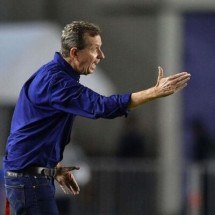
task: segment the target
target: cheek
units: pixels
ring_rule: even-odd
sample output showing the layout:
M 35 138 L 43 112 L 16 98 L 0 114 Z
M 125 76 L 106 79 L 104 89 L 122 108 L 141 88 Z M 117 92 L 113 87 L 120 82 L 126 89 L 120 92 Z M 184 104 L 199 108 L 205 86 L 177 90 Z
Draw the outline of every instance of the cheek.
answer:
M 82 71 L 88 71 L 91 67 L 92 64 L 91 61 L 90 61 L 86 59 L 82 61 L 79 63 L 79 70 Z
M 79 66 L 82 67 L 84 67 L 87 63 L 88 65 L 88 61 L 90 61 L 86 58 L 83 58 L 79 59 Z
M 95 62 L 96 58 L 97 57 L 93 55 L 89 55 L 87 56 L 83 56 L 80 58 L 79 59 L 79 68 L 83 68 L 81 69 L 85 68 L 88 68 Z
M 95 61 L 95 58 L 94 57 L 90 57 L 86 59 L 85 59 L 84 63 L 87 68 L 88 65 L 88 67 L 92 65 Z

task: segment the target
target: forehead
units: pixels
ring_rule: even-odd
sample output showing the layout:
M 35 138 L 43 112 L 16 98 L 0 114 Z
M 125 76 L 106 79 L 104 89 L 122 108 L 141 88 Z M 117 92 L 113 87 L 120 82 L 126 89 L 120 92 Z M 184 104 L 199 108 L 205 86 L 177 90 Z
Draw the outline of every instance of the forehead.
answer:
M 102 44 L 101 36 L 100 35 L 92 36 L 88 35 L 90 34 L 85 34 L 84 38 L 85 40 L 86 45 L 89 46 L 101 46 Z

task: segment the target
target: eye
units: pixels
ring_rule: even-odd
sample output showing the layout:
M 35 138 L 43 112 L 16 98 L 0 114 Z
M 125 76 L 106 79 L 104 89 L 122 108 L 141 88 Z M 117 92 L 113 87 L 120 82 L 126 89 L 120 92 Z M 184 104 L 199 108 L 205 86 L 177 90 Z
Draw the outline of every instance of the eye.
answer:
M 93 48 L 91 48 L 90 51 L 95 54 L 99 52 L 99 49 L 95 47 Z

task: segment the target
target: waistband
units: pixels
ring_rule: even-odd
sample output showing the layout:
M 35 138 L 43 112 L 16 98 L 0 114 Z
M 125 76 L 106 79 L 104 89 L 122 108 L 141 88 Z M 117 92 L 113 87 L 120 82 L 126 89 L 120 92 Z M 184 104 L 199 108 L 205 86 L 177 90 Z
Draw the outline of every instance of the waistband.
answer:
M 37 167 L 31 167 L 24 169 L 21 171 L 9 171 L 11 170 L 5 171 L 5 176 L 12 177 L 20 177 L 28 175 L 43 175 L 53 177 L 55 177 L 56 173 L 56 168 Z

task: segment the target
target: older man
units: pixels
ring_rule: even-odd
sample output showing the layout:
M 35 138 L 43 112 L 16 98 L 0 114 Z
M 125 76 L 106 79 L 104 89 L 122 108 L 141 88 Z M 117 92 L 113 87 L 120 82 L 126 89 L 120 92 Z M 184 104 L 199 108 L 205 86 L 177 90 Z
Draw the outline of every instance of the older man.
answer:
M 75 195 L 79 193 L 80 189 L 71 171 L 79 168 L 75 167 L 71 168 L 62 167 L 59 162 L 62 161 L 65 145 L 69 143 L 73 122 L 76 116 L 80 116 L 94 119 L 101 118 L 113 118 L 127 115 L 129 110 L 152 100 L 172 94 L 186 86 L 187 82 L 190 78 L 190 74 L 183 72 L 168 77 L 164 77 L 163 71 L 159 66 L 159 72 L 156 85 L 148 89 L 137 92 L 106 97 L 101 95 L 82 85 L 79 82 L 80 75 L 85 75 L 92 74 L 101 60 L 105 58 L 102 48 L 102 41 L 99 27 L 94 24 L 82 21 L 75 21 L 66 26 L 62 32 L 61 43 L 61 52 L 54 55 L 54 59 L 43 66 L 27 80 L 22 89 L 16 105 L 11 125 L 11 129 L 6 148 L 6 153 L 4 159 L 4 164 L 6 191 L 7 197 L 16 214 L 23 214 L 30 215 L 34 214 L 55 215 L 59 214 L 54 197 L 55 192 L 54 179 L 58 181 L 60 185 L 65 192 L 70 192 Z

